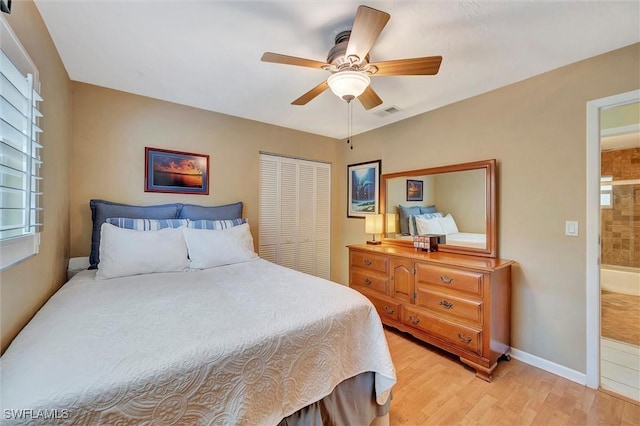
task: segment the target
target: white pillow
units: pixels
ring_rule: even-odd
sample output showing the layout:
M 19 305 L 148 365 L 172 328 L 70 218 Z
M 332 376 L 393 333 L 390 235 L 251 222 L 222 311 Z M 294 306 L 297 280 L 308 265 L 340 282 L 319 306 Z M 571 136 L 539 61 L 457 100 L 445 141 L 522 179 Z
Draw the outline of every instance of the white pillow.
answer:
M 440 212 L 434 212 L 432 213 L 426 213 L 418 215 L 410 215 L 409 218 L 409 227 L 410 235 L 414 236 L 415 235 L 419 235 L 416 224 L 416 217 L 420 217 L 424 219 L 431 219 L 437 217 L 442 217 L 444 213 Z
M 455 222 L 451 214 L 448 214 L 444 217 L 439 219 L 441 225 L 444 232 L 443 233 L 447 235 L 458 233 L 459 233 L 459 231 Z
M 252 236 L 250 232 L 249 225 L 246 223 L 231 228 L 216 230 L 186 228 L 182 228 L 188 249 L 190 261 L 190 265 L 192 269 L 205 269 L 225 265 L 249 261 L 258 258 L 258 255 L 254 252 Z
M 174 229 L 170 228 L 150 231 L 140 231 L 121 228 L 104 222 L 101 226 L 101 234 L 99 250 L 100 256 L 96 278 L 102 279 L 150 273 L 184 271 L 190 266 L 187 255 L 187 249 L 181 228 Z
M 417 216 L 415 218 L 417 231 L 419 235 L 430 234 L 444 234 L 444 231 L 440 222 L 442 218 L 436 217 L 429 219 L 423 217 Z

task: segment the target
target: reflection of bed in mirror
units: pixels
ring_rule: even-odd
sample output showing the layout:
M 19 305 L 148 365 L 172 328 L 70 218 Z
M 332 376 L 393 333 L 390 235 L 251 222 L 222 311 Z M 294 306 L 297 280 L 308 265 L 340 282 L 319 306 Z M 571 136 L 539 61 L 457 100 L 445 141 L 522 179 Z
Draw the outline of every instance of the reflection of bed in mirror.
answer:
M 456 233 L 445 236 L 447 237 L 446 244 L 455 246 L 459 246 L 479 248 L 486 248 L 486 234 L 470 233 Z
M 471 170 L 469 171 L 445 173 L 423 176 L 419 178 L 427 185 L 423 185 L 423 201 L 417 203 L 405 202 L 395 205 L 390 205 L 391 199 L 387 200 L 387 212 L 394 212 L 398 222 L 396 226 L 396 237 L 410 241 L 414 235 L 423 235 L 427 234 L 446 235 L 445 244 L 450 245 L 486 249 L 486 234 L 485 193 L 484 186 L 485 178 L 483 170 Z M 409 179 L 404 176 L 387 180 L 387 188 L 393 189 Z M 390 194 L 398 194 L 397 190 Z
M 472 233 L 458 233 L 445 235 L 446 239 L 445 240 L 447 245 L 456 246 L 476 248 L 483 249 L 486 247 L 486 234 Z M 395 238 L 403 240 L 412 242 L 414 236 L 404 235 L 400 235 Z
M 395 215 L 387 217 L 387 227 L 384 241 L 391 244 L 412 245 L 413 235 L 437 234 L 446 236 L 446 243 L 441 246 L 441 250 L 492 257 L 497 255 L 497 243 L 495 233 L 495 159 L 476 162 L 387 174 L 383 175 L 381 181 L 381 205 L 386 213 Z M 417 195 L 409 190 L 414 181 L 422 182 L 418 185 L 423 193 Z M 421 201 L 410 201 L 417 199 Z

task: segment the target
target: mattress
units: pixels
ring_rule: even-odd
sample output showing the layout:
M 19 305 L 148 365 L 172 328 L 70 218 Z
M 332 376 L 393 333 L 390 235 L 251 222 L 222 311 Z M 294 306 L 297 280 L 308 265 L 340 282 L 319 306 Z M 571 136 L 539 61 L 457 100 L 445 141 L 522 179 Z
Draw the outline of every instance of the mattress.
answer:
M 53 296 L 14 340 L 1 359 L 2 367 L 0 381 L 2 411 L 6 420 L 8 410 L 28 410 L 26 416 L 48 415 L 47 424 L 221 424 L 274 425 L 287 416 L 327 396 L 340 382 L 366 372 L 374 372 L 375 398 L 380 405 L 387 402 L 396 377 L 380 320 L 374 308 L 366 298 L 349 288 L 258 259 L 253 261 L 199 271 L 154 274 L 95 281 L 95 271 L 83 271 L 77 274 Z
M 446 245 L 459 246 L 477 248 L 486 248 L 486 234 L 476 233 L 456 233 L 452 234 L 446 234 Z M 413 241 L 413 236 L 407 235 L 397 235 L 396 239 L 407 241 Z
M 449 245 L 478 248 L 486 248 L 486 234 L 476 233 L 456 233 L 452 234 L 446 234 L 446 244 Z

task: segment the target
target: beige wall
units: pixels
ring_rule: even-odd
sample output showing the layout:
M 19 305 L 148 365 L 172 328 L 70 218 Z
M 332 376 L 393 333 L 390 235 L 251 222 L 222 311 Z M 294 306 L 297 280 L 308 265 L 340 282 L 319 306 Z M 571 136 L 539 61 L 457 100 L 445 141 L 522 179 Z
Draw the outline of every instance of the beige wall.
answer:
M 40 307 L 65 280 L 69 245 L 69 203 L 68 190 L 71 138 L 71 83 L 49 35 L 33 2 L 28 0 L 12 2 L 12 14 L 4 15 L 39 70 L 44 101 L 40 106 L 44 116 L 40 123 L 44 130 L 41 140 L 44 146 L 41 154 L 44 161 L 42 172 L 44 177 L 43 186 L 44 223 L 39 254 L 19 264 L 0 272 L 0 349 L 4 351 L 12 339 Z
M 73 82 L 73 140 L 70 197 L 71 231 L 71 256 L 88 256 L 90 249 L 91 225 L 90 199 L 97 198 L 118 202 L 144 205 L 174 202 L 213 205 L 244 201 L 244 216 L 248 218 L 257 248 L 259 155 L 261 151 L 333 163 L 332 185 L 335 192 L 342 169 L 337 167 L 338 141 L 328 138 L 216 113 L 81 83 Z M 209 196 L 144 193 L 145 146 L 206 154 L 210 155 L 210 192 Z M 340 221 L 335 220 L 332 226 L 333 251 L 338 252 Z M 334 218 L 337 214 L 337 203 L 333 203 Z M 339 261 L 332 259 L 333 264 L 338 265 Z
M 509 86 L 397 123 L 355 137 L 356 147 L 353 151 L 343 148 L 343 163 L 349 164 L 382 158 L 382 173 L 494 158 L 498 160 L 499 256 L 519 262 L 513 271 L 512 302 L 512 347 L 581 372 L 586 372 L 586 242 L 584 232 L 578 237 L 566 237 L 563 233 L 565 220 L 579 220 L 581 232 L 585 229 L 586 207 L 586 102 L 592 100 L 640 88 L 640 43 L 561 68 Z M 344 245 L 366 241 L 362 222 L 342 216 Z M 342 249 L 340 281 L 347 282 L 347 249 Z M 337 199 L 347 208 L 344 178 Z
M 335 140 L 80 83 L 71 85 L 46 30 L 31 0 L 14 2 L 9 22 L 42 72 L 45 122 L 45 197 L 45 225 L 40 255 L 1 273 L 2 349 L 63 280 L 69 244 L 71 256 L 89 255 L 90 221 L 89 198 L 100 198 L 129 203 L 151 204 L 175 201 L 215 205 L 242 200 L 255 236 L 257 223 L 258 154 L 259 150 L 333 162 L 332 278 L 342 283 L 348 282 L 346 245 L 367 240 L 362 220 L 346 218 L 346 164 L 382 159 L 382 173 L 494 158 L 498 159 L 499 244 L 501 257 L 518 261 L 513 274 L 512 345 L 516 348 L 581 372 L 586 371 L 585 235 L 574 238 L 563 236 L 564 220 L 585 221 L 586 101 L 640 88 L 640 44 L 602 55 L 394 124 L 355 137 L 355 150 Z M 211 157 L 211 195 L 203 196 L 144 193 L 144 146 L 208 153 Z

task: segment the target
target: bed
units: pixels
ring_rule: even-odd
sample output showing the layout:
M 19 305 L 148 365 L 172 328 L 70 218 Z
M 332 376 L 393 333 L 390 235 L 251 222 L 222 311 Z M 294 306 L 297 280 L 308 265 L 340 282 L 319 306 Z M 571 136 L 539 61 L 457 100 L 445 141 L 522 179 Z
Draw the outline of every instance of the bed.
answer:
M 486 234 L 476 233 L 467 233 L 460 232 L 456 233 L 445 234 L 445 244 L 449 245 L 458 246 L 480 248 L 486 248 Z M 413 236 L 409 235 L 400 235 L 395 238 L 406 241 L 413 241 Z
M 426 206 L 412 206 L 410 207 L 398 205 L 397 209 L 399 218 L 399 225 L 400 233 L 395 238 L 403 240 L 412 241 L 414 235 L 423 235 L 427 234 L 440 235 L 445 235 L 446 245 L 480 248 L 486 248 L 486 233 L 460 232 L 456 223 L 451 213 L 445 214 L 436 210 L 436 205 Z
M 365 425 L 388 413 L 390 392 L 397 379 L 380 320 L 371 302 L 350 288 L 254 258 L 215 267 L 140 274 L 99 279 L 100 269 L 80 271 L 56 292 L 13 341 L 0 360 L 3 423 L 90 424 L 234 424 L 243 425 L 318 424 L 322 422 Z
M 486 240 L 486 234 L 480 233 L 471 233 L 460 232 L 456 233 L 446 234 L 446 244 L 448 245 L 468 247 L 479 248 L 483 249 L 487 247 Z

